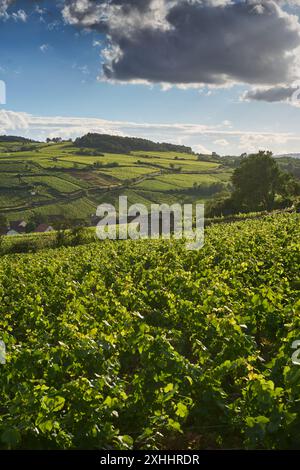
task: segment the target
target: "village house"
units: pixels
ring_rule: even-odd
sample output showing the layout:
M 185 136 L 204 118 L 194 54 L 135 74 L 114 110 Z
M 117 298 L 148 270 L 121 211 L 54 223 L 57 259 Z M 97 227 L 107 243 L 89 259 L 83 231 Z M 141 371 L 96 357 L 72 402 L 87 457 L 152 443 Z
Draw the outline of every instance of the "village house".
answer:
M 20 234 L 16 231 L 12 229 L 11 229 L 7 231 L 6 235 L 9 236 L 13 236 L 18 235 Z
M 45 233 L 49 232 L 54 231 L 54 229 L 51 225 L 45 224 L 42 224 L 38 225 L 34 231 L 36 233 Z
M 15 221 L 11 221 L 9 224 L 9 229 L 7 233 L 7 235 L 12 235 L 25 233 L 26 232 L 27 222 L 23 220 L 17 220 Z

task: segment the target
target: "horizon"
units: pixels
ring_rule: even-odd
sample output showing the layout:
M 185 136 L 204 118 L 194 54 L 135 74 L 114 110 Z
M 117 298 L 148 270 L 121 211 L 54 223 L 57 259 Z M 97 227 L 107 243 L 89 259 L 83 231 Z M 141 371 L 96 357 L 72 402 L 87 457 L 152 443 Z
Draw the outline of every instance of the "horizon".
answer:
M 298 95 L 300 72 L 298 53 L 300 49 L 300 2 L 263 0 L 219 0 L 191 1 L 148 0 L 138 3 L 133 0 L 74 0 L 56 1 L 0 0 L 0 79 L 6 86 L 6 104 L 0 104 L 0 133 L 42 140 L 48 137 L 75 138 L 90 132 L 141 138 L 190 146 L 198 153 L 217 153 L 221 155 L 236 155 L 270 149 L 275 154 L 300 153 L 299 121 L 300 111 Z M 259 46 L 260 54 L 255 53 Z
M 2 134 L 0 137 L 0 142 L 2 138 L 7 138 L 11 139 L 15 138 L 17 139 L 21 138 L 26 140 L 29 142 L 44 144 L 43 143 L 55 144 L 72 142 L 74 144 L 77 139 L 85 136 L 86 134 L 77 136 L 76 138 L 57 138 L 61 140 L 57 142 L 54 141 L 55 137 L 50 138 L 49 136 L 45 137 L 44 140 L 37 140 L 18 135 Z M 219 154 L 215 152 L 211 152 L 206 153 L 202 152 L 197 152 L 191 147 L 187 145 L 183 145 L 187 148 L 191 148 L 192 152 L 197 155 L 209 156 L 213 156 L 215 153 L 217 157 L 233 157 L 238 158 L 243 154 Z M 295 158 L 300 158 L 300 151 L 298 152 L 294 152 L 277 154 L 273 153 L 273 157 L 283 157 L 287 156 Z M 102 136 L 117 137 L 137 139 L 143 139 L 143 137 L 131 136 L 122 136 L 110 134 L 101 134 L 95 133 Z M 144 139 L 157 144 L 179 145 L 181 144 L 175 144 L 170 141 L 154 141 L 150 139 Z M 249 156 L 256 153 L 251 151 L 249 154 L 245 153 Z M 101 151 L 100 147 L 98 151 Z

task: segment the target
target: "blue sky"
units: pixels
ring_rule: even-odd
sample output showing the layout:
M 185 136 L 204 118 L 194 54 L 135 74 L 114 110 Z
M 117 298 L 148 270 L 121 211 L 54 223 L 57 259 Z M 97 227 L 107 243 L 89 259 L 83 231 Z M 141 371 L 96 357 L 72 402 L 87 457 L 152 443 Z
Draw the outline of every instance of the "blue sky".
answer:
M 149 70 L 139 69 L 139 60 L 133 64 L 115 64 L 111 77 L 101 80 L 102 64 L 107 60 L 108 32 L 97 17 L 97 25 L 86 28 L 81 16 L 78 24 L 72 24 L 80 2 L 88 2 L 92 0 L 75 0 L 75 13 L 63 15 L 64 2 L 14 1 L 0 18 L 0 79 L 6 83 L 7 93 L 6 105 L 0 105 L 0 133 L 23 135 L 41 139 L 49 136 L 75 137 L 89 131 L 95 131 L 139 136 L 191 145 L 198 151 L 216 151 L 222 154 L 238 154 L 268 147 L 276 153 L 300 152 L 300 107 L 288 100 L 280 101 L 246 100 L 241 97 L 249 90 L 260 86 L 290 87 L 292 83 L 283 81 L 281 76 L 274 83 L 267 85 L 260 71 L 254 78 L 255 82 L 245 84 L 245 77 L 240 79 L 233 62 L 237 54 L 232 54 L 232 65 L 235 75 L 226 77 L 228 83 L 214 84 L 211 71 L 216 69 L 210 64 L 208 83 L 195 84 L 190 74 L 186 83 L 173 83 L 176 72 L 171 75 L 171 83 L 167 83 L 168 71 L 158 55 L 149 55 L 149 61 L 153 62 L 156 75 L 163 80 L 144 79 Z M 125 43 L 114 25 L 115 42 Z M 199 76 L 199 68 L 194 59 L 190 69 L 195 68 L 195 77 Z M 200 58 L 201 74 L 207 64 Z M 142 77 L 145 84 L 136 84 Z M 298 13 L 298 9 L 292 9 L 293 16 Z M 138 76 L 128 76 L 128 70 Z M 134 56 L 131 48 L 127 57 Z M 187 78 L 180 73 L 180 81 Z M 274 3 L 261 1 L 256 4 Z M 285 13 L 291 15 L 288 6 Z M 217 43 L 214 54 L 219 50 Z M 71 0 L 67 5 L 73 7 Z

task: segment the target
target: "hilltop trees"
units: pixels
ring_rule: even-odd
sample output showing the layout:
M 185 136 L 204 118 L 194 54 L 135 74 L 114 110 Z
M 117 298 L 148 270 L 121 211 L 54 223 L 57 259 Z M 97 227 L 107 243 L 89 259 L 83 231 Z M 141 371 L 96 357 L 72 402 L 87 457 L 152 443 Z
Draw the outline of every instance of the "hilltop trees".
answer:
M 2 135 L 0 137 L 0 142 L 10 143 L 33 143 L 38 142 L 34 140 L 18 136 Z
M 156 143 L 146 139 L 139 138 L 115 136 L 103 134 L 89 133 L 75 140 L 75 146 L 82 148 L 94 148 L 98 149 L 102 152 L 115 153 L 129 153 L 132 151 L 167 151 L 188 153 L 192 154 L 192 148 L 181 145 L 177 145 L 166 143 Z
M 298 195 L 300 191 L 300 186 L 293 176 L 282 171 L 273 157 L 271 152 L 260 151 L 258 154 L 251 155 L 242 159 L 239 166 L 235 169 L 232 178 L 233 191 L 231 197 L 217 203 L 211 210 L 211 215 L 228 214 L 240 212 L 250 212 L 255 211 L 270 210 L 276 206 L 276 200 L 279 196 L 283 200 L 292 196 Z

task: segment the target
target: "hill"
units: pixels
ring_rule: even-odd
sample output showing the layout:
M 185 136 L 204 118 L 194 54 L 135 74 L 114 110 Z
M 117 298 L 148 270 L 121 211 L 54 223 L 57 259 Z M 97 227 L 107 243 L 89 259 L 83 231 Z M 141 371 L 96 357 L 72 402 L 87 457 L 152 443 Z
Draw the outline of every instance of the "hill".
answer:
M 214 156 L 207 157 L 191 153 L 189 148 L 183 154 L 185 147 L 168 144 L 156 144 L 178 149 L 166 151 L 127 150 L 119 153 L 101 151 L 97 148 L 79 147 L 70 141 L 41 143 L 19 141 L 18 138 L 8 136 L 8 142 L 0 142 L 0 221 L 0 231 L 3 227 L 3 216 L 8 222 L 23 219 L 37 223 L 48 223 L 56 227 L 63 225 L 69 227 L 77 223 L 89 225 L 98 205 L 104 202 L 116 205 L 120 195 L 127 195 L 129 204 L 142 203 L 149 207 L 153 203 L 187 203 L 202 202 L 207 204 L 211 201 L 229 195 L 231 188 L 230 181 L 233 171 L 240 163 L 239 159 L 221 158 Z M 283 169 L 300 178 L 300 159 L 283 158 L 276 160 Z M 141 139 L 129 139 L 131 148 L 141 146 L 143 142 L 150 143 Z
M 71 142 L 29 143 L 10 141 L 0 143 L 0 212 L 8 221 L 23 218 L 27 221 L 32 220 L 42 223 L 48 222 L 52 225 L 66 221 L 66 226 L 74 225 L 74 221 L 89 224 L 97 206 L 103 202 L 116 203 L 120 194 L 128 196 L 130 203 L 140 202 L 149 205 L 155 202 L 167 202 L 205 200 L 212 197 L 219 192 L 227 189 L 231 173 L 230 168 L 215 161 L 203 161 L 198 159 L 197 155 L 173 151 L 133 151 L 129 154 L 122 152 L 117 154 L 91 149 L 80 148 Z
M 300 153 L 288 153 L 290 154 L 285 154 L 275 155 L 275 158 L 291 158 L 300 159 Z
M 105 134 L 89 133 L 75 140 L 75 146 L 82 148 L 82 147 L 89 148 L 95 148 L 102 152 L 117 153 L 129 153 L 132 151 L 170 151 L 186 153 L 192 153 L 192 148 L 181 145 L 176 145 L 168 143 L 156 143 L 146 139 L 115 136 Z
M 3 135 L 1 136 L 0 137 L 0 144 L 1 142 L 14 143 L 33 143 L 37 141 L 34 141 L 34 140 L 22 137 L 17 136 L 13 136 Z

